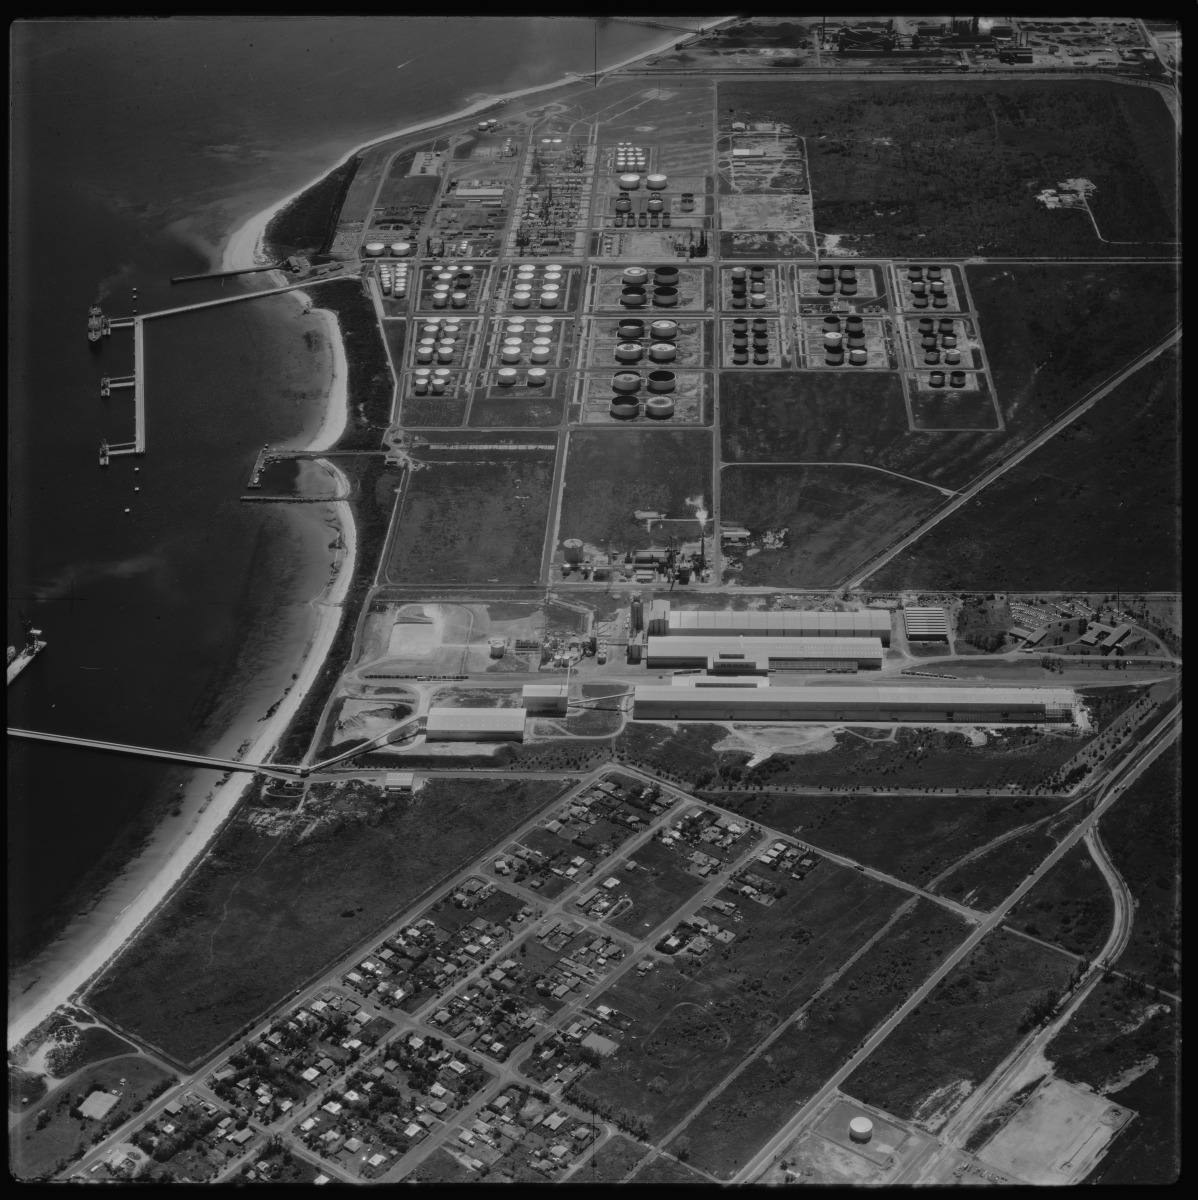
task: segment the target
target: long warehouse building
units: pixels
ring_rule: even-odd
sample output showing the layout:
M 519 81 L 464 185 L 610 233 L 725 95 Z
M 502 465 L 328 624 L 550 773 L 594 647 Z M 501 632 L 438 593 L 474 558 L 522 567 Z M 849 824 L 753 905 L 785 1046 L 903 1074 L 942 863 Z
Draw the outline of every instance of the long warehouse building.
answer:
M 649 668 L 705 668 L 714 673 L 754 674 L 770 671 L 850 671 L 882 668 L 884 653 L 879 638 L 691 637 L 669 637 L 651 636 L 646 639 L 646 663 Z
M 717 720 L 855 722 L 859 721 L 941 723 L 1071 723 L 1075 694 L 1066 688 L 1005 687 L 835 686 L 690 688 L 642 684 L 634 689 L 633 718 L 645 720 Z
M 885 609 L 866 609 L 850 612 L 803 611 L 796 610 L 756 611 L 708 610 L 670 610 L 669 601 L 653 601 L 649 607 L 647 633 L 652 636 L 719 637 L 849 638 L 855 637 L 878 638 L 884 646 L 890 646 L 891 612 Z
M 433 707 L 427 714 L 426 741 L 468 741 L 523 740 L 527 713 L 524 708 L 465 708 Z

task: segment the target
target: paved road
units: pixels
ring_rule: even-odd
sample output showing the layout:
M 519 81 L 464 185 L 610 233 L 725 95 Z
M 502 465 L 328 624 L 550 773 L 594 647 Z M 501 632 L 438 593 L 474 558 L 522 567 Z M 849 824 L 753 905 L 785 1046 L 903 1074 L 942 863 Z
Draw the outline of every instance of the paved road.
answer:
M 1023 898 L 1089 830 L 1139 773 L 1146 761 L 1150 761 L 1179 732 L 1181 707 L 1179 703 L 1171 715 L 1138 748 L 1136 755 L 1120 764 L 1094 794 L 1097 801 L 1091 813 L 1062 840 L 989 917 L 952 952 L 899 1009 L 878 1027 L 855 1053 L 733 1179 L 736 1184 L 753 1180 L 772 1165 L 775 1157 L 794 1137 L 813 1113 L 930 993 L 932 989 L 978 946 L 982 940 L 1000 926 L 1006 916 Z
M 859 588 L 871 576 L 954 512 L 972 499 L 980 492 L 1041 447 L 1064 428 L 1081 416 L 1100 400 L 1142 368 L 1181 340 L 1181 329 L 1177 329 L 1079 402 L 1003 461 L 981 475 L 954 499 L 939 509 L 898 542 L 860 567 L 841 586 L 847 589 Z

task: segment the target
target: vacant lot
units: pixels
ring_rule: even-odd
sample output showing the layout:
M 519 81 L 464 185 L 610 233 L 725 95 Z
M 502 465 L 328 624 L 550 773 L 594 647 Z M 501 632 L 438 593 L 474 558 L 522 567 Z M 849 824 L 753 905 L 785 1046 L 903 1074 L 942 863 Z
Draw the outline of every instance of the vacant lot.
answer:
M 666 527 L 687 538 L 697 536 L 696 508 L 709 509 L 712 495 L 712 436 L 705 431 L 621 430 L 577 430 L 570 435 L 557 540 L 577 538 L 604 552 L 647 547 L 654 539 L 643 521 L 634 520 L 634 510 L 658 511 L 680 523 Z
M 565 404 L 564 399 L 550 395 L 536 398 L 514 398 L 492 397 L 476 394 L 470 407 L 468 424 L 472 427 L 514 427 L 541 428 L 557 426 L 561 423 Z
M 965 923 L 929 901 L 919 899 L 830 990 L 818 998 L 804 1017 L 790 1027 L 689 1124 L 671 1148 L 685 1141 L 690 1147 L 690 1160 L 699 1168 L 726 1180 L 838 1069 L 863 1039 L 919 985 L 966 935 Z
M 1063 1030 L 1049 1044 L 1046 1051 L 1059 1077 L 1103 1091 L 1117 1103 L 1133 1108 L 1139 1116 L 1123 1131 L 1086 1182 L 1098 1184 L 1168 1184 L 1176 1181 L 1180 1165 L 1180 1035 L 1178 1010 L 1157 1002 L 1126 982 L 1109 976 L 1101 980 Z
M 1062 802 L 1033 797 L 953 798 L 946 796 L 900 795 L 844 795 L 824 796 L 733 793 L 720 798 L 720 804 L 764 826 L 794 835 L 817 848 L 836 853 L 922 886 L 962 856 L 1005 833 L 1056 811 Z
M 1011 925 L 1091 959 L 1104 945 L 1113 923 L 1114 907 L 1109 888 L 1086 847 L 1080 844 L 1072 848 L 1056 866 L 1039 882 L 1010 914 Z
M 388 582 L 423 583 L 535 583 L 539 576 L 554 467 L 554 453 L 479 451 L 455 461 L 437 461 L 411 473 L 397 519 L 398 524 L 386 570 Z
M 1042 588 L 1098 588 L 1116 580 L 1122 587 L 1168 590 L 1180 587 L 1179 528 L 1180 515 L 1179 358 L 1169 353 L 1139 371 L 1016 467 L 870 578 L 876 587 L 889 588 Z M 1051 554 L 1028 554 L 1028 529 L 1036 528 Z
M 979 387 L 971 390 L 928 392 L 912 389 L 912 412 L 916 429 L 928 431 L 945 430 L 996 430 L 1000 427 L 998 414 L 983 376 L 978 376 Z
M 678 850 L 670 850 L 656 840 L 652 840 L 636 851 L 637 869 L 622 875 L 618 895 L 632 898 L 632 906 L 609 922 L 613 928 L 631 933 L 638 938 L 644 937 L 669 917 L 671 913 L 697 892 L 706 881 L 686 871 L 686 854 Z
M 601 1002 L 635 1019 L 618 1051 L 571 1090 L 576 1099 L 606 1115 L 629 1114 L 655 1138 L 661 1136 L 787 1015 L 812 995 L 822 981 L 888 920 L 902 897 L 895 889 L 824 861 L 802 881 L 787 880 L 786 894 L 769 908 L 735 894 L 743 920 L 738 923 L 711 909 L 703 913 L 736 933 L 734 942 L 710 950 L 699 964 L 675 956 L 641 979 L 626 977 L 602 995 Z
M 576 1182 L 597 1183 L 619 1183 L 649 1152 L 649 1147 L 640 1144 L 621 1134 L 616 1134 L 609 1139 L 573 1177 Z
M 176 1079 L 144 1057 L 132 1056 L 112 1060 L 89 1069 L 72 1081 L 71 1089 L 57 1091 L 47 1103 L 34 1107 L 10 1131 L 10 1167 L 17 1178 L 25 1181 L 43 1179 L 63 1169 L 85 1151 L 97 1137 L 114 1129 L 143 1107 L 149 1099 L 162 1093 Z M 121 1095 L 118 1101 L 101 1120 L 72 1114 L 77 1112 L 77 1102 L 97 1090 Z
M 747 527 L 752 537 L 747 549 L 725 548 L 726 577 L 747 586 L 835 587 L 859 564 L 883 548 L 903 529 L 944 501 L 942 495 L 930 487 L 861 467 L 837 466 L 729 466 L 722 471 L 722 521 Z
M 646 1166 L 639 1170 L 630 1182 L 646 1186 L 680 1184 L 709 1184 L 707 1180 L 695 1171 L 672 1158 L 664 1155 L 658 1155 Z
M 615 741 L 615 751 L 617 758 L 671 781 L 692 784 L 714 777 L 715 768 L 727 757 L 711 748 L 727 736 L 727 730 L 720 726 L 687 722 L 674 728 L 664 725 L 633 723 L 627 724 Z
M 1135 241 L 1145 253 L 1168 254 L 1173 248 L 1157 244 L 1175 238 L 1175 187 L 1164 164 L 1173 161 L 1173 122 L 1160 98 L 1147 89 L 1095 82 L 975 81 L 864 82 L 819 80 L 802 83 L 721 83 L 718 109 L 735 108 L 738 120 L 780 120 L 805 134 L 817 230 L 843 235 L 843 246 L 865 255 L 906 256 L 917 243 L 922 255 L 1123 255 L 1129 248 L 1102 243 L 1084 211 L 1049 211 L 1034 199 L 1037 190 L 1080 176 L 1096 184 L 1095 212 L 1105 239 Z
M 989 911 L 993 910 L 1035 869 L 1060 841 L 1086 814 L 1084 805 L 1077 805 L 1046 825 L 1016 836 L 968 863 L 942 881 L 935 889 L 939 894 L 958 900 L 974 908 Z
M 1180 804 L 1181 800 L 1180 751 L 1176 744 L 1153 762 L 1100 821 L 1100 833 L 1112 861 L 1131 890 L 1137 905 L 1131 941 L 1119 962 L 1121 969 L 1144 975 L 1148 982 L 1180 995 L 1182 985 L 1180 958 L 1180 889 L 1181 857 Z
M 999 930 L 988 937 L 933 990 L 928 997 L 887 1037 L 878 1050 L 847 1079 L 842 1090 L 866 1103 L 875 1104 L 934 1133 L 974 1087 L 981 1083 L 1032 1026 L 1040 1007 L 1059 998 L 1074 968 L 1070 959 Z
M 279 837 L 265 836 L 240 819 L 229 825 L 191 879 L 93 989 L 89 1002 L 102 1015 L 185 1063 L 207 1055 L 272 1004 L 559 794 L 567 781 L 431 780 L 415 797 L 398 801 L 362 785 L 333 790 L 329 797 L 309 804 L 304 818 L 322 817 L 322 822 L 303 837 L 306 821 Z
M 761 372 L 728 371 L 720 374 L 720 429 L 722 458 L 725 462 L 816 463 L 850 462 L 886 466 L 885 451 L 892 443 L 907 436 L 908 422 L 900 379 L 895 373 Z

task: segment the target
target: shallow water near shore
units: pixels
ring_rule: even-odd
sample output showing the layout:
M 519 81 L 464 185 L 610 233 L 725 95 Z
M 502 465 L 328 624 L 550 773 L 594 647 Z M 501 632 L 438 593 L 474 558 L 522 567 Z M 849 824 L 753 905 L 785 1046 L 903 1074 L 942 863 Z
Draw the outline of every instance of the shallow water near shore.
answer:
M 125 439 L 133 428 L 129 392 L 98 398 L 98 377 L 132 368 L 131 336 L 119 330 L 94 349 L 83 336 L 87 305 L 98 299 L 111 315 L 148 312 L 264 286 L 267 278 L 170 286 L 169 276 L 207 270 L 231 231 L 249 215 L 333 166 L 349 148 L 408 124 L 450 113 L 480 92 L 500 93 L 591 68 L 592 28 L 588 20 L 312 20 L 47 22 L 14 25 L 10 493 L 10 641 L 19 640 L 19 613 L 44 630 L 48 648 L 9 691 L 9 723 L 14 726 L 165 748 L 233 751 L 292 681 L 315 625 L 309 603 L 327 581 L 333 533 L 313 506 L 243 504 L 238 500 L 262 442 L 302 445 L 321 425 L 321 404 L 296 381 L 297 356 L 307 354 L 294 302 L 257 301 L 147 324 L 147 455 L 97 467 L 98 438 Z M 124 861 L 188 783 L 208 787 L 217 776 L 96 752 L 12 742 L 9 762 L 9 964 L 27 962 L 94 901 L 95 887 Z M 607 22 L 600 37 L 600 67 L 661 42 L 661 30 Z M 60 957 L 72 954 L 70 937 L 56 944 Z

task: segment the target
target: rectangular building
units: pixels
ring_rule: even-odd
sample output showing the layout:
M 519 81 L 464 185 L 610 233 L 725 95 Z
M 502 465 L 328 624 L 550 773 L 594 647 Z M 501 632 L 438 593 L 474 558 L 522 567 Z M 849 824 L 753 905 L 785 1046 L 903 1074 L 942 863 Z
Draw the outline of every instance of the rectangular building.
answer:
M 668 636 L 711 637 L 746 636 L 750 637 L 825 638 L 878 638 L 884 647 L 890 645 L 891 615 L 887 609 L 864 609 L 851 612 L 836 612 L 785 610 L 769 611 L 695 610 L 669 610 L 666 624 Z M 657 631 L 650 625 L 650 634 Z
M 522 704 L 529 713 L 566 716 L 568 704 L 568 686 L 564 684 L 526 684 L 522 689 Z
M 882 643 L 877 637 L 819 638 L 739 636 L 735 637 L 684 636 L 670 637 L 651 637 L 647 637 L 647 664 L 648 668 L 705 668 L 709 671 L 737 674 L 758 674 L 770 671 L 880 669 L 883 661 Z
M 908 641 L 925 641 L 938 640 L 947 641 L 950 635 L 948 616 L 945 609 L 937 607 L 912 607 L 903 609 L 904 625 Z
M 642 684 L 634 690 L 634 720 L 701 720 L 940 723 L 1025 724 L 1071 721 L 1075 693 L 1065 688 L 1008 687 L 830 686 L 747 688 L 690 688 Z
M 429 709 L 426 731 L 427 741 L 470 741 L 523 740 L 524 735 L 526 712 L 525 708 L 450 708 L 442 707 Z

